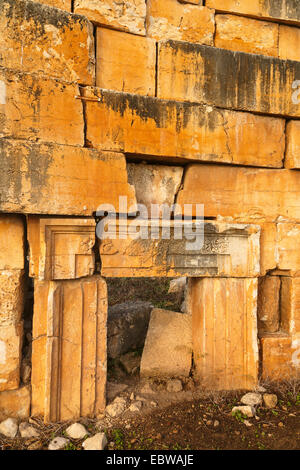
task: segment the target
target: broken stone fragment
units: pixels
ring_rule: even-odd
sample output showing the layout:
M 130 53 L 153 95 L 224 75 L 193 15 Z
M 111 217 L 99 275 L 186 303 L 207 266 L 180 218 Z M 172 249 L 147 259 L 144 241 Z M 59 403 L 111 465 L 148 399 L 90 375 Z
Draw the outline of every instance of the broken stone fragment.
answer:
M 248 405 L 245 406 L 237 406 L 233 407 L 232 411 L 232 415 L 234 415 L 239 412 L 243 415 L 250 418 L 255 416 L 255 411 L 253 407 Z
M 92 437 L 88 438 L 83 442 L 82 447 L 86 450 L 104 450 L 108 442 L 105 433 L 98 433 Z
M 107 406 L 106 409 L 106 413 L 111 417 L 117 417 L 119 416 L 125 411 L 127 402 L 126 401 L 125 399 L 121 397 L 117 397 L 113 402 L 113 403 Z
M 262 397 L 261 394 L 252 392 L 250 392 L 246 394 L 241 398 L 241 403 L 245 404 L 243 405 L 248 405 L 253 407 L 256 406 L 261 405 L 262 401 Z
M 15 418 L 8 418 L 0 423 L 0 434 L 4 435 L 5 437 L 14 438 L 17 434 L 18 430 L 18 426 L 17 421 Z
M 181 380 L 177 379 L 173 379 L 175 380 L 169 380 L 167 383 L 167 391 L 173 393 L 173 392 L 176 393 L 182 391 L 183 389 Z
M 66 434 L 69 435 L 67 436 L 73 439 L 83 439 L 87 434 L 88 436 L 88 432 L 85 427 L 80 423 L 73 423 L 73 424 L 69 426 L 66 430 Z
M 40 433 L 32 426 L 29 423 L 25 422 L 21 422 L 19 426 L 19 431 L 22 438 L 29 438 L 27 439 L 38 437 L 40 436 Z
M 275 394 L 269 394 L 265 393 L 263 396 L 264 405 L 268 408 L 271 409 L 276 407 L 278 400 L 277 395 Z
M 52 439 L 50 443 L 49 442 L 48 450 L 53 450 L 55 451 L 64 449 L 69 442 L 70 442 L 69 439 L 68 439 L 61 437 L 54 437 L 56 438 Z

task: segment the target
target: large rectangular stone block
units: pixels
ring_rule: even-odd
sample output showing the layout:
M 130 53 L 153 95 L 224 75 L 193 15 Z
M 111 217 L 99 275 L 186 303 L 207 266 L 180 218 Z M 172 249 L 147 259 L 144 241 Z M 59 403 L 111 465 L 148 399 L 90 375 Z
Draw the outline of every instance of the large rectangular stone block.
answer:
M 1 178 L 0 187 L 0 210 L 8 212 L 19 212 L 37 214 L 81 215 L 86 216 L 91 215 L 102 204 L 112 204 L 118 212 L 119 202 L 119 196 L 127 196 L 129 206 L 135 204 L 135 197 L 134 188 L 128 184 L 125 158 L 122 154 L 106 152 L 101 152 L 91 149 L 42 143 L 33 143 L 7 139 L 0 139 L 0 152 L 1 156 L 0 165 Z
M 95 417 L 105 409 L 106 372 L 106 333 L 107 311 L 107 291 L 105 282 L 99 275 L 84 279 L 69 281 L 35 281 L 35 296 L 33 326 L 32 365 L 32 415 L 43 415 L 45 422 L 51 422 L 74 419 L 84 416 Z
M 258 367 L 257 314 L 257 279 L 193 279 L 190 286 L 191 290 L 190 308 L 192 313 L 193 353 L 196 375 L 201 381 L 201 385 L 208 389 L 219 390 L 252 389 L 257 385 L 258 377 Z
M 281 324 L 282 330 L 291 335 L 294 339 L 298 338 L 300 340 L 300 278 L 298 277 L 293 278 L 287 277 L 282 277 L 281 298 Z M 299 342 L 299 348 L 300 346 L 300 341 Z
M 286 132 L 287 144 L 286 150 L 285 167 L 293 169 L 300 169 L 300 121 L 291 120 L 287 123 Z
M 278 263 L 277 268 L 280 270 L 284 270 L 289 271 L 290 274 L 295 275 L 300 275 L 300 255 L 299 251 L 300 235 L 300 224 L 288 223 L 278 223 L 277 226 L 277 241 L 278 259 Z
M 24 270 L 0 270 L 0 327 L 9 325 L 12 326 L 18 324 L 21 319 L 24 307 L 24 299 L 25 281 Z
M 217 14 L 215 18 L 216 22 L 216 28 L 215 41 L 214 45 L 218 48 L 222 48 L 230 50 L 263 55 L 273 56 L 278 57 L 278 41 L 279 27 L 277 24 L 233 15 L 221 15 Z
M 155 98 L 112 92 L 88 87 L 83 91 L 86 98 L 86 111 L 87 139 L 91 146 L 106 150 L 121 151 L 142 158 L 146 155 L 159 157 L 164 160 L 178 161 L 187 160 L 221 162 L 248 165 L 275 167 L 281 167 L 284 154 L 285 142 L 284 131 L 286 122 L 282 119 L 272 118 L 245 113 L 224 110 L 188 103 L 160 100 Z
M 2 392 L 0 394 L 0 420 L 3 420 L 9 417 L 14 418 L 20 419 L 24 420 L 30 416 L 30 405 L 31 399 L 30 386 L 24 386 L 18 389 Z
M 106 237 L 100 242 L 101 272 L 104 277 L 149 277 L 153 276 L 164 277 L 208 277 L 212 276 L 231 277 L 250 277 L 259 275 L 259 240 L 260 228 L 256 226 L 227 224 L 213 222 L 204 224 L 203 231 L 203 246 L 197 247 L 197 242 L 189 246 L 185 243 L 192 234 L 186 235 L 186 227 L 182 231 L 182 239 L 175 238 L 174 231 L 174 220 L 169 223 L 157 221 L 157 225 L 152 229 L 147 223 L 140 225 L 141 221 L 119 222 L 115 225 L 109 222 Z M 149 236 L 144 238 L 136 238 L 136 234 L 140 232 Z M 162 231 L 170 227 L 170 233 Z M 201 236 L 198 228 L 199 242 Z M 193 241 L 189 238 L 189 242 L 196 241 L 196 236 Z M 193 231 L 197 227 L 193 223 Z M 99 225 L 96 233 L 100 232 Z
M 155 96 L 156 52 L 156 45 L 155 40 L 104 28 L 97 28 L 97 62 L 96 85 L 102 88 L 144 95 Z
M 91 23 L 82 17 L 65 12 L 61 10 L 29 1 L 0 0 L 0 28 L 2 32 L 0 39 L 0 66 L 31 73 L 36 73 L 88 85 L 93 85 L 95 76 L 95 64 L 93 31 Z
M 206 0 L 206 5 L 219 11 L 237 13 L 243 15 L 251 16 L 259 18 L 264 18 L 274 20 L 281 20 L 285 22 L 290 22 L 300 24 L 300 6 L 298 0 L 224 0 Z
M 22 270 L 24 267 L 24 220 L 20 216 L 4 214 L 0 216 L 0 270 Z
M 158 60 L 158 81 L 157 96 L 164 99 L 188 101 L 226 108 L 268 114 L 300 117 L 300 101 L 292 99 L 295 91 L 293 87 L 300 75 L 300 62 L 286 61 L 277 58 L 231 51 L 194 44 L 172 41 L 159 43 Z
M 270 333 L 276 332 L 279 330 L 280 310 L 280 294 L 281 282 L 279 277 L 275 276 L 266 276 L 260 278 L 258 284 L 258 328 L 260 334 L 265 332 Z
M 146 0 L 128 0 L 119 2 L 114 0 L 74 0 L 74 12 L 85 16 L 94 23 L 111 27 L 111 28 L 129 32 L 141 35 L 145 35 Z
M 214 11 L 206 7 L 198 5 L 191 5 L 183 4 L 175 0 L 147 0 L 147 6 L 146 29 L 148 36 L 159 40 L 171 39 L 192 42 L 209 45 L 213 46 L 215 25 L 214 20 Z
M 300 340 L 293 341 L 291 337 L 282 333 L 273 333 L 261 338 L 262 362 L 262 376 L 263 380 L 278 381 L 294 379 L 299 379 L 300 369 L 300 363 L 299 359 L 300 353 Z
M 11 324 L 7 326 L 0 325 L 0 391 L 17 389 L 19 387 L 20 377 L 20 373 L 21 351 L 22 345 L 23 325 L 20 321 L 17 325 Z
M 0 67 L 0 118 L 1 124 L 0 137 L 4 137 L 52 142 L 63 144 L 84 146 L 84 126 L 82 102 L 74 97 L 80 94 L 78 85 L 40 77 L 26 73 L 21 73 Z
M 299 27 L 295 27 L 284 25 L 279 25 L 279 57 L 282 59 L 300 61 L 300 31 Z

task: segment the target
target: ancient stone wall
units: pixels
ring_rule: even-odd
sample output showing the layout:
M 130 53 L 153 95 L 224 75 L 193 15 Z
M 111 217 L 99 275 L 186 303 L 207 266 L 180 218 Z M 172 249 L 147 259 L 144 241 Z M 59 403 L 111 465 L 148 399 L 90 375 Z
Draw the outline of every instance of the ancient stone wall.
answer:
M 300 172 L 300 2 L 293 0 L 44 0 L 38 3 L 27 0 L 0 0 L 0 416 L 27 417 L 31 412 L 51 421 L 98 415 L 105 408 L 107 295 L 105 277 L 136 276 L 189 276 L 188 294 L 189 340 L 197 376 L 204 387 L 216 389 L 256 388 L 260 377 L 272 380 L 298 377 L 300 372 Z M 148 240 L 140 242 L 121 239 L 100 243 L 96 236 L 96 210 L 104 203 L 123 213 L 119 197 L 127 197 L 128 212 L 136 211 L 137 203 L 188 204 L 184 214 L 194 217 L 195 204 L 204 204 L 205 246 L 196 253 L 187 252 L 177 240 Z M 25 322 L 26 294 L 32 280 L 34 288 L 33 329 Z M 22 374 L 24 344 L 32 340 L 32 375 Z

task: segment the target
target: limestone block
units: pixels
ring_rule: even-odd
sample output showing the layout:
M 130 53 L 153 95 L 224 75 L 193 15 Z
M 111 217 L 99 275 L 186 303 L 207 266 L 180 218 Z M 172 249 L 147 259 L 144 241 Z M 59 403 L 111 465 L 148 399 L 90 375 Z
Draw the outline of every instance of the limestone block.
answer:
M 257 279 L 192 279 L 191 284 L 191 302 L 193 341 L 193 353 L 196 375 L 201 381 L 201 385 L 208 389 L 220 390 L 253 389 L 257 385 L 258 375 L 258 364 L 257 321 Z
M 231 15 L 215 15 L 216 26 L 215 45 L 218 48 L 222 48 L 230 50 L 263 55 L 273 56 L 278 57 L 278 43 L 279 25 L 273 23 Z
M 21 419 L 27 419 L 30 415 L 30 400 L 31 402 L 30 386 L 24 386 L 18 389 L 2 392 L 0 394 L 0 420 L 10 417 Z
M 96 85 L 102 88 L 144 95 L 155 96 L 156 43 L 152 39 L 103 28 L 97 28 L 97 60 Z
M 248 165 L 274 167 L 282 167 L 285 145 L 285 120 L 213 108 L 195 104 L 161 100 L 155 98 L 107 91 L 95 88 L 85 87 L 84 92 L 85 97 L 94 100 L 100 97 L 100 102 L 86 101 L 86 112 L 87 140 L 92 146 L 100 149 L 125 152 L 143 158 L 144 155 L 157 156 L 164 160 L 177 161 L 187 160 L 221 162 Z
M 96 225 L 94 219 L 88 219 L 40 218 L 33 216 L 29 216 L 28 221 L 28 238 L 30 251 L 29 266 L 29 276 L 37 278 L 41 280 L 49 280 L 72 279 L 93 275 L 95 268 L 95 263 L 93 249 L 95 242 L 95 231 Z
M 296 275 L 300 275 L 300 254 L 298 249 L 300 241 L 300 224 L 288 223 L 278 223 L 277 226 L 277 234 L 278 256 L 278 269 L 283 270 L 288 270 L 290 274 Z
M 190 246 L 186 243 L 191 234 L 187 232 L 187 227 L 180 223 L 176 225 L 174 221 L 157 221 L 152 227 L 148 221 L 135 220 L 128 222 L 124 221 L 114 222 L 108 220 L 102 222 L 102 229 L 107 227 L 107 231 L 100 244 L 101 268 L 102 275 L 106 277 L 143 277 L 147 276 L 170 277 L 209 277 L 213 276 L 230 277 L 250 277 L 259 275 L 259 240 L 260 228 L 256 226 L 227 224 L 214 222 L 206 223 L 197 229 L 194 222 L 192 226 L 197 232 L 193 239 L 189 238 Z M 181 233 L 177 233 L 173 230 L 183 227 Z M 97 225 L 97 234 L 101 233 L 101 227 Z
M 176 0 L 147 0 L 146 32 L 148 36 L 158 40 L 173 39 L 204 44 L 212 46 L 213 44 L 215 26 L 214 19 L 214 11 L 206 7 L 200 6 L 190 5 L 180 3 Z
M 142 204 L 146 206 L 149 214 L 151 210 L 151 204 L 166 204 L 170 206 L 175 203 L 175 197 L 180 187 L 183 174 L 183 167 L 175 166 L 171 166 L 140 164 L 127 164 L 128 177 L 129 183 L 134 186 L 138 205 Z
M 95 76 L 95 64 L 93 30 L 91 23 L 82 17 L 65 12 L 61 10 L 29 1 L 1 0 L 0 5 L 0 28 L 2 32 L 0 40 L 0 66 L 31 73 L 43 74 L 68 81 L 74 81 L 82 84 L 93 85 Z
M 206 5 L 219 11 L 242 14 L 242 15 L 268 19 L 283 20 L 287 22 L 297 23 L 300 24 L 300 6 L 297 0 L 231 0 L 206 0 Z
M 1 325 L 0 328 L 0 392 L 7 390 L 17 389 L 19 387 L 20 375 L 20 366 L 22 342 L 23 326 L 21 321 L 18 324 L 5 326 Z
M 285 163 L 286 168 L 296 169 L 300 169 L 300 121 L 294 121 L 292 120 L 287 123 L 286 133 L 287 139 L 287 143 Z
M 5 139 L 0 140 L 0 171 L 1 175 L 0 188 L 0 210 L 8 212 L 18 212 L 38 214 L 80 215 L 89 216 L 102 204 L 112 204 L 118 212 L 119 202 L 119 196 L 127 196 L 129 207 L 135 204 L 134 188 L 128 184 L 127 179 L 126 163 L 124 155 L 118 153 L 102 152 L 92 149 L 50 144 L 34 143 Z
M 0 68 L 0 116 L 1 124 L 0 137 L 5 137 L 29 140 L 38 140 L 63 144 L 84 146 L 84 130 L 83 113 L 81 100 L 74 98 L 80 94 L 78 85 L 40 77 Z
M 297 61 L 300 61 L 300 28 L 283 25 L 279 25 L 279 57 L 282 59 Z
M 122 0 L 117 2 L 114 0 L 75 0 L 74 5 L 74 13 L 83 15 L 93 22 L 99 24 L 111 27 L 111 28 L 129 32 L 141 35 L 145 35 L 145 29 L 146 5 L 145 0 Z
M 39 3 L 46 5 L 68 11 L 71 11 L 71 8 L 72 0 L 39 0 Z
M 3 214 L 0 217 L 0 270 L 22 270 L 24 267 L 24 221 L 20 216 Z
M 164 99 L 188 101 L 226 108 L 275 115 L 300 116 L 300 101 L 292 99 L 295 91 L 293 87 L 300 76 L 300 62 L 288 62 L 277 58 L 232 51 L 195 44 L 186 44 L 182 42 L 168 41 L 159 43 L 158 58 L 158 80 L 157 97 Z
M 279 330 L 279 324 L 280 314 L 279 310 L 280 300 L 280 291 L 281 285 L 280 278 L 276 276 L 266 276 L 259 279 L 258 288 L 258 325 L 259 333 L 265 332 L 270 333 L 275 332 Z
M 1 270 L 0 273 L 0 328 L 3 326 L 16 325 L 21 319 L 24 307 L 24 289 L 25 287 L 24 270 Z
M 289 277 L 282 277 L 281 298 L 281 326 L 282 330 L 290 335 L 295 339 L 300 339 L 300 278 L 298 277 L 293 278 Z M 300 340 L 299 342 L 299 348 L 300 346 Z
M 292 338 L 282 333 L 274 333 L 276 334 L 266 336 L 261 338 L 262 360 L 262 378 L 266 380 L 279 381 L 299 378 L 300 370 L 300 344 L 299 340 L 292 340 Z
M 204 165 L 190 165 L 186 171 L 183 188 L 178 194 L 177 202 L 182 206 L 189 203 L 204 203 L 206 217 L 230 217 L 236 222 L 252 221 L 253 223 L 276 222 L 279 217 L 291 221 L 300 221 L 300 173 L 287 170 L 230 167 L 219 165 L 212 166 Z
M 190 372 L 192 361 L 192 331 L 191 316 L 162 309 L 153 309 L 151 316 L 141 361 L 140 372 L 141 377 L 188 377 Z
M 44 416 L 45 423 L 66 420 L 73 420 L 83 416 L 95 417 L 105 409 L 106 370 L 106 342 L 107 296 L 106 283 L 99 275 L 79 280 L 65 281 L 35 281 L 35 295 L 33 325 L 32 364 L 32 414 Z

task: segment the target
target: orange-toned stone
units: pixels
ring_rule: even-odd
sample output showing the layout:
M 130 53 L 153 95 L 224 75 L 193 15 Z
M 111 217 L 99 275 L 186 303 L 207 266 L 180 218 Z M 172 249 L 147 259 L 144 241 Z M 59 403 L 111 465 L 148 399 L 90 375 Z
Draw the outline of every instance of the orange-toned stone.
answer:
M 82 17 L 73 15 L 64 11 L 28 1 L 18 0 L 0 0 L 0 28 L 2 32 L 0 40 L 0 62 L 1 66 L 26 72 L 42 74 L 68 81 L 73 81 L 88 85 L 93 85 L 95 76 L 95 64 L 93 30 L 91 23 Z
M 13 270 L 15 269 L 20 270 L 24 268 L 24 220 L 19 216 L 4 214 L 0 216 L 0 270 Z
M 193 279 L 191 283 L 191 293 L 190 306 L 192 315 L 193 347 L 193 354 L 195 366 L 195 374 L 201 381 L 201 385 L 208 389 L 219 390 L 252 389 L 257 385 L 258 375 L 257 310 L 257 279 Z
M 39 3 L 46 5 L 68 11 L 71 11 L 71 8 L 72 0 L 39 0 Z
M 259 241 L 260 227 L 248 225 L 238 225 L 213 222 L 204 224 L 203 235 L 198 227 L 199 241 L 204 243 L 199 248 L 195 242 L 190 247 L 187 243 L 186 227 L 175 239 L 174 232 L 175 222 L 159 221 L 155 225 L 141 220 L 122 221 L 115 223 L 111 220 L 102 220 L 102 228 L 108 228 L 100 244 L 101 268 L 102 275 L 106 277 L 179 277 L 183 276 L 194 277 L 209 277 L 213 276 L 226 277 L 250 277 L 259 275 Z M 97 227 L 98 237 L 102 233 L 100 223 Z M 193 223 L 193 230 L 197 229 Z
M 3 420 L 9 417 L 20 419 L 27 419 L 30 415 L 30 403 L 31 399 L 30 386 L 24 386 L 20 388 L 15 390 L 0 392 L 0 420 Z
M 281 215 L 284 219 L 300 221 L 300 173 L 282 169 L 283 170 L 232 167 L 219 165 L 212 166 L 203 164 L 204 165 L 190 165 L 186 171 L 183 188 L 179 193 L 177 202 L 181 205 L 192 203 L 204 203 L 204 212 L 206 217 L 230 217 L 236 222 L 262 223 L 267 222 L 276 222 Z
M 21 322 L 16 325 L 10 325 L 6 326 L 0 325 L 0 392 L 2 391 L 16 389 L 19 387 L 20 377 L 20 366 L 22 342 L 23 326 Z
M 88 219 L 40 218 L 33 216 L 29 216 L 28 221 L 27 232 L 30 252 L 29 263 L 29 275 L 38 279 L 43 280 L 73 279 L 93 275 L 95 268 L 95 263 L 93 249 L 95 242 L 95 233 L 96 225 L 94 219 Z
M 197 44 L 191 44 L 187 46 L 184 42 L 168 41 L 159 43 L 158 58 L 158 74 L 157 97 L 165 99 L 188 101 L 226 108 L 266 114 L 291 116 L 300 117 L 300 101 L 294 100 L 294 85 L 300 75 L 300 62 L 288 62 L 277 58 L 213 48 Z
M 149 215 L 151 211 L 151 204 L 166 204 L 170 206 L 175 203 L 175 198 L 181 184 L 183 173 L 183 167 L 175 166 L 154 165 L 129 163 L 131 164 L 127 164 L 128 177 L 129 183 L 134 186 L 138 205 L 139 204 L 146 205 Z M 159 214 L 160 218 L 163 214 Z
M 24 289 L 25 287 L 24 270 L 0 270 L 0 328 L 3 326 L 13 326 L 20 322 L 24 307 Z
M 152 39 L 103 28 L 97 28 L 97 61 L 96 84 L 102 88 L 144 95 L 155 96 L 156 43 Z
M 277 226 L 277 235 L 278 257 L 278 270 L 287 270 L 291 274 L 296 275 L 300 275 L 300 255 L 299 251 L 300 235 L 300 224 L 288 223 L 278 223 Z
M 285 163 L 286 168 L 296 169 L 300 169 L 300 121 L 292 121 L 287 122 L 286 133 L 287 139 L 287 143 Z
M 279 330 L 279 320 L 280 314 L 279 310 L 280 294 L 281 282 L 279 277 L 273 276 L 266 276 L 259 279 L 258 288 L 258 325 L 259 333 L 268 332 L 266 333 L 271 333 L 275 332 Z
M 238 51 L 256 54 L 260 54 L 278 57 L 278 42 L 279 26 L 274 23 L 267 22 L 231 15 L 216 15 L 215 19 L 216 24 L 215 47 Z
M 276 333 L 272 335 L 271 334 L 261 338 L 262 360 L 262 378 L 266 380 L 279 381 L 299 378 L 300 370 L 300 341 L 293 341 L 292 338 L 282 333 Z
M 243 15 L 269 19 L 274 19 L 288 21 L 300 24 L 300 7 L 298 1 L 292 0 L 218 0 L 206 0 L 206 5 L 219 11 L 233 13 L 238 13 Z
M 82 102 L 74 97 L 80 94 L 78 85 L 72 84 L 67 84 L 57 80 L 48 79 L 0 68 L 0 118 L 1 122 L 0 137 L 4 137 L 52 142 L 71 145 L 84 145 L 84 127 Z M 34 162 L 35 168 L 38 162 Z
M 296 27 L 289 26 L 283 25 L 279 25 L 279 57 L 283 59 L 298 61 L 300 61 L 300 29 Z
M 209 45 L 213 45 L 215 25 L 214 20 L 214 11 L 206 7 L 179 3 L 177 0 L 147 0 L 147 7 L 146 27 L 147 35 L 158 40 L 172 39 L 198 43 Z
M 293 278 L 289 277 L 282 277 L 281 298 L 281 324 L 282 330 L 291 335 L 294 339 L 298 338 L 300 340 L 300 278 L 298 277 Z M 299 345 L 300 348 L 300 341 Z
M 145 35 L 145 28 L 146 6 L 145 0 L 129 0 L 118 2 L 114 0 L 75 0 L 74 5 L 74 13 L 86 16 L 91 21 L 98 24 L 108 26 L 112 28 L 124 31 L 128 31 L 135 34 Z
M 267 272 L 276 268 L 278 261 L 277 238 L 277 228 L 275 223 L 262 223 L 258 221 L 257 223 L 261 226 L 260 249 L 260 259 L 261 275 L 264 276 Z
M 51 422 L 74 419 L 84 416 L 94 417 L 100 414 L 105 407 L 106 373 L 106 332 L 107 310 L 107 291 L 105 282 L 99 275 L 83 279 L 70 281 L 35 281 L 35 295 L 33 329 L 32 370 L 32 415 L 43 415 L 45 422 Z
M 127 196 L 129 207 L 135 204 L 135 197 L 134 188 L 128 184 L 125 158 L 122 154 L 106 152 L 101 152 L 91 149 L 51 144 L 39 144 L 6 139 L 0 139 L 0 151 L 1 155 L 0 166 L 1 177 L 0 188 L 0 210 L 8 212 L 18 212 L 38 214 L 45 214 L 78 215 L 87 216 L 96 211 L 101 204 L 112 204 L 118 212 L 119 202 L 119 196 Z
M 281 167 L 284 154 L 285 140 L 284 135 L 285 121 L 281 119 L 258 116 L 247 113 L 241 113 L 186 103 L 180 103 L 161 100 L 154 98 L 106 91 L 100 89 L 87 87 L 84 91 L 86 98 L 100 98 L 101 102 L 86 101 L 87 139 L 93 147 L 108 150 L 121 151 L 143 157 L 144 155 L 157 156 L 174 161 L 188 160 L 221 162 L 250 165 Z

